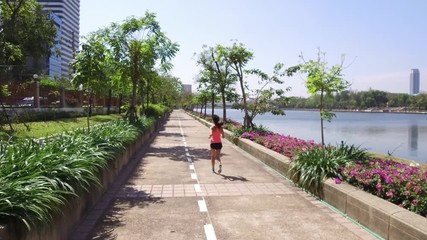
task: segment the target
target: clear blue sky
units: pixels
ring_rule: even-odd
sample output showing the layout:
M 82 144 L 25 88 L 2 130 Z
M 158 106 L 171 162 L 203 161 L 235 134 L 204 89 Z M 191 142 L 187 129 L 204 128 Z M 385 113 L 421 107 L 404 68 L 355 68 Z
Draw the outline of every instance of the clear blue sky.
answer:
M 298 56 L 302 53 L 306 59 L 315 59 L 318 47 L 325 52 L 327 60 L 331 65 L 339 63 L 341 54 L 346 54 L 345 65 L 350 65 L 344 71 L 345 79 L 352 83 L 351 89 L 361 91 L 371 88 L 391 92 L 409 93 L 409 77 L 411 68 L 419 68 L 421 77 L 420 91 L 427 91 L 427 0 L 255 0 L 218 0 L 212 1 L 198 0 L 81 0 L 80 33 L 84 35 L 115 22 L 121 22 L 131 16 L 142 17 L 147 10 L 155 13 L 162 29 L 170 39 L 180 44 L 180 50 L 173 61 L 174 67 L 172 74 L 186 84 L 193 84 L 193 92 L 195 88 L 195 77 L 199 70 L 192 54 L 201 52 L 203 45 L 214 46 L 218 44 L 231 45 L 231 39 L 236 39 L 254 52 L 254 58 L 247 68 L 257 68 L 271 75 L 274 64 L 281 62 L 288 67 L 301 62 Z M 286 78 L 285 86 L 291 86 L 292 90 L 288 95 L 297 96 L 308 96 L 301 76 Z M 251 88 L 256 87 L 256 79 L 248 78 Z

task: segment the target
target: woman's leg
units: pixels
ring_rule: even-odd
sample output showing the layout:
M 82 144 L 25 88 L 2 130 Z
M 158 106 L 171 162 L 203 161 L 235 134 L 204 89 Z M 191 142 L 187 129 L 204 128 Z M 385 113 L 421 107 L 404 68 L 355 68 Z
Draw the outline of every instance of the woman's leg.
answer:
M 219 150 L 216 150 L 216 157 L 215 157 L 219 162 L 219 166 L 218 173 L 221 173 L 222 171 L 222 163 L 220 157 L 221 153 L 221 149 L 217 149 Z
M 211 152 L 211 158 L 212 170 L 214 173 L 215 169 L 215 163 L 216 153 L 215 149 L 211 148 L 210 154 Z
M 221 149 L 217 149 L 216 152 L 215 157 L 221 164 L 220 154 L 221 156 Z

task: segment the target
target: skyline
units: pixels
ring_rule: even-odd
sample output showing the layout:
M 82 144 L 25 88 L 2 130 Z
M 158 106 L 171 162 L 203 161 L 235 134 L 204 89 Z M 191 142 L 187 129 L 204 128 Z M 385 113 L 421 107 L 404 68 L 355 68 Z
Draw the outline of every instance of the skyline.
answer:
M 425 43 L 427 31 L 423 23 L 427 22 L 427 2 L 420 0 L 399 1 L 395 0 L 387 1 L 383 0 L 372 2 L 367 0 L 351 1 L 328 0 L 322 1 L 310 0 L 292 1 L 269 0 L 261 2 L 254 0 L 239 0 L 229 1 L 219 0 L 214 2 L 189 0 L 176 1 L 150 1 L 124 0 L 118 5 L 116 1 L 106 0 L 81 0 L 80 31 L 81 35 L 86 35 L 91 32 L 107 26 L 114 22 L 119 23 L 131 16 L 142 17 L 146 11 L 156 13 L 156 18 L 162 29 L 170 39 L 180 45 L 180 50 L 172 61 L 174 68 L 170 74 L 179 78 L 183 84 L 193 84 L 193 91 L 196 91 L 195 78 L 199 69 L 192 54 L 201 52 L 203 45 L 214 46 L 219 43 L 230 47 L 232 39 L 236 39 L 254 52 L 254 59 L 248 63 L 247 69 L 257 68 L 271 75 L 275 63 L 282 62 L 287 68 L 301 62 L 298 56 L 302 53 L 306 59 L 315 59 L 318 47 L 325 53 L 330 66 L 339 63 L 341 59 L 341 54 L 346 54 L 345 63 L 344 78 L 352 84 L 351 90 L 363 91 L 373 89 L 391 92 L 409 93 L 411 69 L 417 68 L 420 72 L 420 92 L 427 92 L 427 84 L 423 77 L 427 75 L 427 47 Z M 291 78 L 284 78 L 285 83 L 282 87 L 292 86 L 289 96 L 308 96 L 303 79 L 298 75 Z M 252 77 L 247 79 L 251 88 L 255 88 L 257 79 Z

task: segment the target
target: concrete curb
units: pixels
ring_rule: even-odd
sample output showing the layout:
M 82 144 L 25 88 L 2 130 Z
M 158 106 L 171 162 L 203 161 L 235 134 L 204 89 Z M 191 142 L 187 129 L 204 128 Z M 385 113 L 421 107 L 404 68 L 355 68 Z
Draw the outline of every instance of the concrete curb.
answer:
M 336 184 L 331 178 L 323 184 L 323 194 L 322 199 L 326 202 L 380 236 L 386 239 L 395 240 L 418 240 L 427 239 L 427 219 L 419 215 L 350 185 L 346 183 Z M 289 169 L 291 163 L 290 159 L 283 155 L 262 146 L 247 139 L 237 138 L 229 131 L 225 130 L 225 137 L 245 151 L 249 153 L 280 173 L 290 179 Z M 212 124 L 194 115 L 188 114 L 210 128 Z

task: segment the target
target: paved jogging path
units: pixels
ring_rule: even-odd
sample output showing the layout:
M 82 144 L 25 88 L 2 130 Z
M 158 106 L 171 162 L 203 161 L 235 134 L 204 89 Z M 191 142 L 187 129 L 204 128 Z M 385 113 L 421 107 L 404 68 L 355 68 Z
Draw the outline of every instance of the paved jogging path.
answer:
M 309 239 L 376 239 L 363 229 L 308 195 L 279 174 L 224 139 L 223 144 L 223 172 L 219 174 L 212 173 L 209 152 L 209 129 L 180 110 L 175 110 L 149 146 L 140 151 L 114 185 L 69 238 L 73 240 L 84 239 L 115 239 L 119 240 L 162 239 L 186 240 L 191 239 Z

